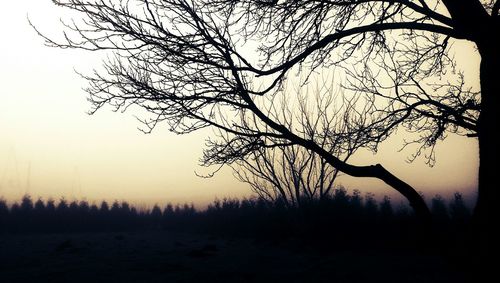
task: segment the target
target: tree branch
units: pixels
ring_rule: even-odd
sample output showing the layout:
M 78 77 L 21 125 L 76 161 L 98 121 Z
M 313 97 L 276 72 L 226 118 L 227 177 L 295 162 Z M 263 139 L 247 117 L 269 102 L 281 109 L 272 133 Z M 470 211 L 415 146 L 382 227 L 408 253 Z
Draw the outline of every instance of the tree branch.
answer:
M 424 23 L 385 23 L 375 24 L 352 28 L 347 30 L 340 31 L 326 36 L 314 44 L 305 49 L 302 53 L 287 61 L 279 66 L 266 70 L 262 70 L 250 68 L 241 68 L 238 70 L 248 70 L 256 73 L 260 76 L 273 74 L 280 71 L 285 72 L 291 68 L 296 64 L 306 58 L 314 52 L 325 47 L 334 42 L 347 37 L 371 32 L 378 32 L 392 30 L 402 30 L 406 29 L 411 30 L 419 30 L 432 32 L 441 34 L 456 38 L 464 39 L 464 37 L 452 29 L 447 27 Z

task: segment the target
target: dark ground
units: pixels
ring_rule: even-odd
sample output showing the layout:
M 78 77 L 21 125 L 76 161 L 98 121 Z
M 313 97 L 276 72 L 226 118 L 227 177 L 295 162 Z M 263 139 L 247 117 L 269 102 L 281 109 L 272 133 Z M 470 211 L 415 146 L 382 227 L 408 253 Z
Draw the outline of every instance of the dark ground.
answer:
M 206 235 L 161 232 L 119 233 L 0 235 L 0 283 L 13 282 L 469 282 L 463 269 L 449 263 L 449 259 L 426 252 L 410 251 L 382 251 L 374 249 L 350 249 L 346 247 L 337 250 L 315 246 L 307 248 L 304 243 L 291 239 L 281 242 L 274 242 L 237 238 L 220 238 Z

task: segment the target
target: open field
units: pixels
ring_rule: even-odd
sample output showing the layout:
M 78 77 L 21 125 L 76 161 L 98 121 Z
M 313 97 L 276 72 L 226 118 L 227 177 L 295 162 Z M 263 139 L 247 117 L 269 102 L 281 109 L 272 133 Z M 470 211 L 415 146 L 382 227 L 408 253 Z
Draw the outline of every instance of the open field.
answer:
M 36 235 L 0 235 L 0 270 L 1 282 L 197 282 L 467 282 L 466 277 L 444 259 L 435 255 L 410 253 L 401 251 L 391 251 L 363 250 L 353 251 L 348 249 L 340 250 L 309 248 L 302 243 L 291 239 L 280 243 L 238 238 L 218 238 L 213 236 L 179 233 L 157 232 L 139 232 L 133 233 L 46 234 Z

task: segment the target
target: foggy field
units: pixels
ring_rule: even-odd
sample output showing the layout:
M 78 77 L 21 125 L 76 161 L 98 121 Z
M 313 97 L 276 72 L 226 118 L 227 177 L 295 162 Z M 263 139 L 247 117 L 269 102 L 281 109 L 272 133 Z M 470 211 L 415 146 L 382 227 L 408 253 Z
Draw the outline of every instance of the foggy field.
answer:
M 238 238 L 219 238 L 207 235 L 160 232 L 130 233 L 49 234 L 41 235 L 0 235 L 0 281 L 5 283 L 10 282 L 466 282 L 465 277 L 450 267 L 445 259 L 437 256 L 398 251 L 384 252 L 373 250 L 346 251 L 305 247 L 304 243 L 293 240 L 277 243 Z
M 63 199 L 57 203 L 52 200 L 45 202 L 39 199 L 35 202 L 27 195 L 10 207 L 0 200 L 0 282 L 274 282 L 478 282 L 467 280 L 470 270 L 472 243 L 465 235 L 469 213 L 459 193 L 453 200 L 446 201 L 438 195 L 432 199 L 433 229 L 425 230 L 405 207 L 393 208 L 388 197 L 378 204 L 370 194 L 363 199 L 356 193 L 349 195 L 346 190 L 336 189 L 331 198 L 320 201 L 304 202 L 301 208 L 287 208 L 280 202 L 268 202 L 261 199 L 230 199 L 216 200 L 205 210 L 196 210 L 193 206 L 167 204 L 163 210 L 157 205 L 151 210 L 140 211 L 126 202 L 109 204 L 103 201 L 99 207 L 95 204 L 90 205 L 85 201 L 73 201 L 69 204 Z

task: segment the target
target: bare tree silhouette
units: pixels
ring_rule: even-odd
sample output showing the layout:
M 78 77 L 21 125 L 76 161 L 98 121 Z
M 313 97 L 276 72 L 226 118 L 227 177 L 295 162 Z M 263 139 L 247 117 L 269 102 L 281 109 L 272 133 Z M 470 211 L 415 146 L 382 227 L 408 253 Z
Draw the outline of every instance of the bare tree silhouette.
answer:
M 475 212 L 484 225 L 489 225 L 488 217 L 497 191 L 490 185 L 496 181 L 493 163 L 499 156 L 495 141 L 499 85 L 495 83 L 496 67 L 500 60 L 493 37 L 499 26 L 499 4 L 495 1 L 469 0 L 465 1 L 385 0 L 276 1 L 224 0 L 214 1 L 192 0 L 159 0 L 111 1 L 53 0 L 55 4 L 79 12 L 81 16 L 65 24 L 66 32 L 61 40 L 45 37 L 47 44 L 56 47 L 111 51 L 114 56 L 103 64 L 104 70 L 86 78 L 91 83 L 87 90 L 95 111 L 107 104 L 123 110 L 133 104 L 147 111 L 143 115 L 144 131 L 149 132 L 160 122 L 167 122 L 174 132 L 183 134 L 211 126 L 222 131 L 232 138 L 213 139 L 209 142 L 203 161 L 206 165 L 231 163 L 261 148 L 293 143 L 317 154 L 337 170 L 352 176 L 377 178 L 387 183 L 407 198 L 418 215 L 427 216 L 430 210 L 415 189 L 386 170 L 382 165 L 356 166 L 345 162 L 305 135 L 268 113 L 271 106 L 264 100 L 281 92 L 286 79 L 292 71 L 310 74 L 332 66 L 344 67 L 347 76 L 346 91 L 369 98 L 359 111 L 370 114 L 347 134 L 363 141 L 373 150 L 400 126 L 419 133 L 420 137 L 414 141 L 429 149 L 449 131 L 478 138 L 480 149 L 479 192 Z M 454 70 L 455 64 L 449 53 L 452 40 L 465 40 L 475 43 L 481 58 L 481 92 L 469 89 L 460 73 L 454 77 L 459 83 L 449 83 L 445 75 Z M 249 128 L 242 116 L 251 116 L 255 124 Z M 433 86 L 425 79 L 438 80 Z M 392 83 L 384 85 L 382 77 Z M 257 52 L 248 52 L 252 45 Z
M 322 200 L 332 195 L 336 178 L 340 172 L 316 153 L 301 146 L 292 144 L 283 146 L 261 147 L 238 159 L 232 165 L 234 174 L 239 180 L 249 184 L 254 192 L 261 198 L 273 202 L 281 199 L 287 207 L 299 207 L 303 201 Z M 353 125 L 351 121 L 364 119 L 363 114 L 354 111 L 357 101 L 348 99 L 333 91 L 333 88 L 323 84 L 312 89 L 313 94 L 302 92 L 300 88 L 294 92 L 284 91 L 281 96 L 277 97 L 270 104 L 276 105 L 267 112 L 268 116 L 278 117 L 285 127 L 290 129 L 294 128 L 301 132 L 307 139 L 315 141 L 331 154 L 339 158 L 344 162 L 359 148 L 364 145 L 365 140 L 358 140 L 346 135 Z M 244 121 L 250 129 L 253 121 Z M 218 136 L 225 136 L 221 132 Z M 279 140 L 274 143 L 279 144 Z

